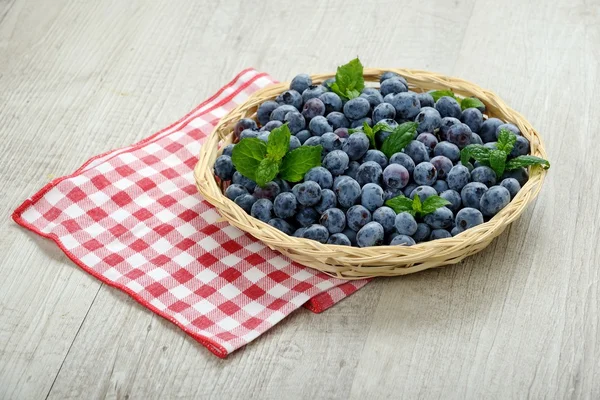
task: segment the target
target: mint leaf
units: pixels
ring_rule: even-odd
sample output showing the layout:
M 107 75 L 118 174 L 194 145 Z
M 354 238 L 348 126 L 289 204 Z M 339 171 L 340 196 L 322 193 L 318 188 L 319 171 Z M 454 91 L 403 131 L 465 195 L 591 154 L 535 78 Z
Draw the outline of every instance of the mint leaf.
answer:
M 268 158 L 261 160 L 258 166 L 255 175 L 257 184 L 262 187 L 267 183 L 271 181 L 276 177 L 279 170 L 279 162 Z
M 372 129 L 376 133 L 380 131 L 393 132 L 394 130 L 394 128 L 393 128 L 385 122 L 381 121 L 374 125 Z
M 414 138 L 418 124 L 414 122 L 405 122 L 394 129 L 391 135 L 386 138 L 383 143 L 381 150 L 388 158 L 394 154 L 404 149 Z
M 368 122 L 363 122 L 363 131 L 369 139 L 371 147 L 376 148 L 375 135 L 376 132 L 366 123 Z
M 413 205 L 412 205 L 414 213 L 422 213 L 423 209 L 422 208 L 422 203 L 419 196 L 417 195 L 416 194 L 413 200 Z
M 254 181 L 257 168 L 260 163 L 265 157 L 267 150 L 266 144 L 262 141 L 256 138 L 244 138 L 233 148 L 232 155 L 232 161 L 237 171 L 244 176 Z
M 344 65 L 339 66 L 336 73 L 335 82 L 332 83 L 330 87 L 333 92 L 345 99 L 351 99 L 359 96 L 364 86 L 363 66 L 358 58 L 357 58 Z
M 451 90 L 447 89 L 449 90 L 439 90 L 431 92 L 430 93 L 434 100 L 434 102 L 437 102 L 441 97 L 448 96 L 454 98 L 456 98 L 455 94 Z
M 451 204 L 450 202 L 444 199 L 439 196 L 435 195 L 429 197 L 423 202 L 422 206 L 422 210 L 421 214 L 424 215 L 429 214 L 433 212 L 439 208 Z M 415 196 L 416 199 L 419 196 Z
M 290 152 L 284 157 L 279 170 L 282 179 L 292 182 L 297 182 L 303 179 L 304 176 L 310 169 L 321 165 L 321 158 L 322 146 L 302 146 Z
M 461 150 L 461 161 L 463 165 L 466 165 L 470 160 L 472 158 L 480 162 L 489 162 L 489 157 L 490 149 L 482 145 L 476 144 L 467 145 L 467 146 Z
M 528 155 L 523 155 L 525 156 L 520 156 L 510 160 L 506 164 L 505 170 L 513 170 L 521 167 L 525 167 L 535 165 L 541 165 L 544 169 L 548 169 L 550 167 L 550 163 L 546 160 L 542 158 L 534 156 Z
M 495 172 L 498 179 L 502 176 L 505 170 L 506 161 L 507 153 L 501 150 L 492 150 L 489 155 L 489 160 L 490 166 Z
M 409 198 L 402 195 L 398 196 L 390 199 L 385 202 L 385 204 L 394 210 L 397 214 L 403 212 L 408 212 L 414 215 L 413 206 L 413 201 Z
M 468 108 L 477 108 L 481 110 L 485 110 L 485 106 L 478 98 L 474 97 L 466 97 L 468 98 L 463 98 L 460 103 L 461 109 L 464 110 Z
M 503 151 L 508 154 L 511 152 L 517 139 L 515 134 L 507 129 L 503 128 L 499 132 L 497 144 L 497 149 Z
M 272 130 L 269 136 L 267 146 L 267 155 L 270 159 L 278 161 L 284 157 L 288 150 L 290 141 L 291 133 L 286 123 Z

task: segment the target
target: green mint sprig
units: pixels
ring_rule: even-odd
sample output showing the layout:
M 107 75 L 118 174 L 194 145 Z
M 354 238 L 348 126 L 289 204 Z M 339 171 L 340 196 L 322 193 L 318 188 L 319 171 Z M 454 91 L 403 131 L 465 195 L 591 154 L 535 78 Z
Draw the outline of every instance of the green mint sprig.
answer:
M 336 74 L 335 81 L 331 84 L 330 89 L 344 99 L 352 99 L 358 97 L 365 86 L 364 83 L 363 66 L 359 59 L 357 58 L 344 65 L 338 67 Z
M 393 128 L 384 122 L 378 122 L 375 126 L 371 127 L 364 121 L 362 127 L 349 129 L 349 134 L 360 132 L 364 133 L 369 139 L 372 148 L 377 149 L 375 138 L 376 134 L 381 131 L 393 132 Z
M 442 97 L 446 96 L 451 97 L 456 99 L 456 97 L 453 91 L 449 89 L 445 90 L 439 90 L 430 92 L 430 93 L 433 98 L 434 102 L 436 102 Z
M 433 212 L 439 208 L 451 204 L 450 202 L 436 195 L 428 197 L 425 201 L 421 202 L 420 196 L 416 195 L 412 200 L 409 198 L 402 195 L 387 200 L 385 204 L 394 210 L 396 213 L 407 212 L 414 216 L 422 217 Z
M 401 151 L 415 138 L 417 131 L 418 123 L 414 122 L 405 122 L 405 123 L 398 125 L 384 141 L 380 150 L 389 158 L 394 154 Z
M 467 165 L 472 158 L 484 165 L 491 167 L 499 180 L 505 171 L 535 165 L 540 165 L 546 169 L 550 167 L 550 163 L 546 160 L 539 157 L 528 155 L 516 157 L 507 161 L 509 155 L 513 148 L 517 138 L 513 133 L 506 129 L 501 129 L 498 138 L 497 145 L 497 149 L 491 149 L 479 144 L 475 144 L 469 145 L 462 149 L 461 154 L 461 161 L 463 165 Z
M 291 134 L 289 127 L 285 124 L 272 130 L 266 144 L 258 138 L 245 138 L 235 145 L 232 152 L 232 161 L 237 171 L 244 176 L 254 181 L 261 187 L 278 176 L 293 183 L 301 180 L 306 172 L 312 168 L 321 165 L 321 158 L 322 146 L 302 146 L 288 153 Z

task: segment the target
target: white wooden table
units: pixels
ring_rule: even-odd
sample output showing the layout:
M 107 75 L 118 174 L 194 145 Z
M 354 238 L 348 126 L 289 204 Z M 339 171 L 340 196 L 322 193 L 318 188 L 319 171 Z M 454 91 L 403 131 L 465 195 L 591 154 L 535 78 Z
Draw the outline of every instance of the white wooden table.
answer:
M 596 0 L 519 1 L 461 0 L 371 2 L 356 0 L 322 2 L 155 0 L 0 0 L 0 278 L 0 399 L 69 398 L 192 398 L 255 399 L 498 398 L 600 398 L 600 205 L 599 125 L 600 121 L 600 2 Z M 553 166 L 537 202 L 486 250 L 458 265 L 396 279 L 379 279 L 322 315 L 300 310 L 253 343 L 224 360 L 217 359 L 180 330 L 145 309 L 124 294 L 102 284 L 76 267 L 53 244 L 19 228 L 9 217 L 14 207 L 54 177 L 71 172 L 92 155 L 137 141 L 180 117 L 245 67 L 252 66 L 284 81 L 297 73 L 330 71 L 358 54 L 366 65 L 427 69 L 465 78 L 493 90 L 526 116 L 542 134 Z

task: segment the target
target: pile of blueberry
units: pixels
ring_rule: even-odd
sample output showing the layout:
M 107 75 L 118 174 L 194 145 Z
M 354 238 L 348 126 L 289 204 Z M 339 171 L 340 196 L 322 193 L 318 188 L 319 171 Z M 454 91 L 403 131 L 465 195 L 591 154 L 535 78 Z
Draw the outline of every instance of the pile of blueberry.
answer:
M 529 142 L 514 124 L 484 116 L 485 106 L 475 98 L 458 99 L 449 91 L 419 93 L 411 91 L 405 78 L 393 72 L 385 72 L 380 79 L 380 89 L 349 83 L 338 68 L 338 76 L 315 85 L 308 75 L 300 74 L 292 80 L 289 89 L 273 100 L 266 101 L 258 107 L 256 119 L 241 119 L 233 129 L 239 142 L 224 147 L 214 166 L 215 175 L 228 184 L 224 194 L 252 216 L 288 234 L 331 244 L 363 247 L 381 245 L 405 245 L 451 237 L 488 220 L 505 207 L 528 180 L 527 166 L 536 162 L 515 162 L 531 158 Z M 243 157 L 251 157 L 249 147 L 235 151 L 247 139 L 262 151 L 250 170 L 242 165 Z M 276 142 L 285 143 L 288 155 L 295 154 L 294 165 L 276 159 L 269 151 L 276 152 Z M 295 150 L 317 145 L 316 160 L 307 161 Z M 258 185 L 254 169 L 271 180 Z M 284 129 L 288 132 L 289 142 L 285 141 Z M 289 171 L 295 167 L 295 175 Z

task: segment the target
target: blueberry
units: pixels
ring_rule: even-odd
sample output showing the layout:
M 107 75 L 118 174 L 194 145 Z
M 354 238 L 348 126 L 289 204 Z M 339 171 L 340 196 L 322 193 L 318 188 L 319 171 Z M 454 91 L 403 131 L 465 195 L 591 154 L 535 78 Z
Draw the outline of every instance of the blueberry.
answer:
M 351 178 L 347 178 L 340 181 L 337 187 L 334 186 L 334 192 L 336 195 L 338 202 L 341 207 L 347 208 L 353 206 L 360 197 L 361 193 L 361 187 L 358 182 Z
M 501 120 L 496 118 L 489 118 L 482 123 L 478 133 L 484 143 L 492 142 L 496 142 L 496 129 L 504 123 Z
M 243 209 L 246 213 L 250 214 L 251 213 L 251 209 L 253 205 L 257 200 L 255 197 L 249 194 L 245 194 L 235 198 L 234 202 Z
M 286 181 L 281 179 L 282 178 L 277 178 L 272 182 L 274 182 L 278 185 L 280 189 L 280 193 L 287 192 L 292 192 L 290 184 Z
M 374 108 L 372 115 L 373 123 L 377 123 L 382 120 L 389 119 L 394 119 L 396 115 L 395 108 L 391 104 L 387 103 L 381 103 Z
M 415 219 L 412 215 L 407 212 L 400 212 L 395 218 L 395 225 L 397 232 L 403 235 L 412 236 L 417 230 L 417 223 Z
M 394 77 L 395 78 L 390 78 L 383 81 L 380 86 L 380 92 L 383 97 L 391 93 L 395 94 L 403 92 L 407 92 L 408 90 L 407 86 L 399 79 Z
M 394 231 L 395 227 L 395 221 L 396 213 L 391 208 L 386 206 L 383 206 L 376 209 L 372 214 L 372 220 L 379 223 L 384 229 L 384 233 L 390 233 Z
M 440 197 L 450 202 L 452 204 L 447 205 L 446 207 L 450 209 L 453 213 L 456 213 L 460 208 L 462 204 L 462 200 L 460 194 L 456 191 L 451 189 L 443 191 L 439 195 Z
M 231 184 L 225 191 L 225 196 L 231 200 L 234 200 L 239 196 L 246 194 L 248 194 L 248 190 L 243 186 L 238 184 Z
M 365 98 L 369 103 L 372 108 L 376 107 L 377 106 L 383 102 L 383 97 L 379 91 L 377 90 L 378 89 L 365 87 L 359 97 Z
M 263 198 L 258 200 L 251 206 L 251 216 L 260 220 L 264 222 L 268 222 L 269 220 L 273 218 L 273 204 L 270 199 Z
M 385 122 L 390 128 L 391 129 L 382 130 L 378 131 L 375 135 L 375 139 L 377 147 L 380 148 L 382 147 L 384 142 L 392 133 L 391 131 L 396 128 L 398 124 L 393 120 L 386 119 L 379 122 Z
M 377 163 L 373 161 L 368 161 L 360 165 L 357 172 L 356 180 L 361 186 L 361 187 L 368 183 L 380 184 L 382 177 L 382 170 L 381 166 Z
M 319 213 L 315 209 L 311 207 L 303 207 L 298 210 L 294 217 L 296 221 L 299 225 L 303 227 L 307 227 L 313 224 L 317 221 L 319 217 Z
M 257 118 L 261 126 L 266 125 L 270 120 L 270 116 L 273 111 L 281 105 L 275 101 L 270 100 L 264 102 L 258 106 L 257 113 Z
M 228 181 L 232 179 L 235 169 L 231 157 L 226 155 L 220 155 L 216 160 L 214 166 L 214 172 L 217 177 L 224 181 Z
M 415 121 L 419 124 L 417 130 L 418 133 L 427 132 L 433 132 L 440 127 L 442 123 L 442 119 L 439 112 L 435 108 L 431 107 L 423 107 L 423 105 L 418 115 L 416 116 Z
M 300 227 L 302 228 L 298 228 L 293 234 L 294 237 L 302 238 L 304 233 L 305 232 L 307 228 L 305 227 Z
M 284 117 L 284 122 L 287 122 L 291 133 L 294 134 L 299 132 L 306 128 L 306 122 L 304 116 L 300 112 L 296 111 L 292 111 L 287 113 Z
M 432 188 L 436 190 L 437 193 L 441 193 L 447 190 L 448 190 L 448 185 L 446 181 L 438 179 L 432 186 Z
M 290 152 L 294 150 L 299 147 L 301 147 L 301 143 L 299 139 L 295 136 L 291 136 L 289 145 L 288 150 Z
M 471 133 L 470 144 L 477 144 L 482 145 L 484 144 L 480 136 L 477 134 L 473 132 Z
M 496 130 L 496 140 L 499 136 L 499 134 L 501 130 L 505 129 L 509 131 L 518 136 L 521 135 L 519 128 L 515 125 L 511 123 L 506 123 L 498 126 Z
M 368 100 L 362 97 L 358 97 L 347 101 L 343 107 L 343 111 L 347 118 L 353 120 L 357 120 L 366 117 L 370 110 L 370 104 Z
M 347 210 L 346 215 L 347 226 L 353 230 L 358 231 L 366 224 L 371 221 L 371 213 L 364 206 L 360 205 L 354 205 Z
M 461 196 L 462 202 L 464 207 L 470 207 L 478 209 L 480 208 L 480 201 L 485 192 L 487 192 L 488 188 L 485 184 L 478 182 L 472 182 L 467 184 L 462 188 L 461 192 Z
M 268 131 L 263 131 L 265 132 L 261 132 L 258 136 L 258 139 L 266 143 L 268 142 L 268 139 L 270 135 L 270 132 Z
M 328 91 L 327 90 L 324 86 L 320 85 L 312 85 L 305 89 L 302 93 L 302 98 L 305 103 L 309 100 L 316 98 L 317 98 Z
M 235 135 L 239 138 L 242 131 L 246 129 L 257 130 L 258 128 L 256 123 L 253 119 L 247 118 L 243 118 L 238 121 L 235 125 L 234 130 Z
M 388 164 L 388 160 L 384 153 L 378 150 L 374 150 L 372 149 L 367 151 L 367 153 L 363 156 L 362 161 L 364 163 L 368 161 L 373 161 L 377 163 L 383 168 L 385 168 Z
M 519 184 L 520 184 L 522 188 L 527 182 L 529 178 L 529 174 L 525 168 L 518 168 L 518 169 L 507 171 L 503 174 L 502 179 L 508 178 L 512 178 L 516 179 Z
M 349 158 L 346 152 L 339 150 L 333 150 L 324 157 L 322 165 L 334 175 L 339 175 L 343 174 L 348 167 L 349 163 Z
M 429 161 L 429 155 L 427 147 L 421 142 L 416 140 L 413 140 L 407 145 L 403 151 L 406 154 L 413 160 L 415 164 L 418 164 L 425 161 Z
M 433 164 L 429 162 L 422 162 L 417 164 L 413 174 L 413 178 L 417 184 L 422 185 L 432 185 L 436 181 L 437 177 L 437 170 Z
M 428 198 L 430 197 L 438 194 L 431 186 L 423 185 L 422 186 L 418 186 L 411 192 L 409 197 L 414 200 L 414 197 L 418 195 L 421 201 L 422 202 L 423 202 Z
M 330 236 L 327 242 L 327 244 L 350 246 L 352 245 L 350 240 L 347 236 L 342 233 L 337 233 Z
M 390 243 L 390 245 L 394 245 L 411 246 L 416 244 L 413 238 L 407 235 L 404 235 L 400 234 L 396 236 L 395 236 Z
M 509 191 L 511 199 L 515 197 L 520 189 L 521 189 L 521 187 L 519 183 L 516 179 L 512 178 L 506 178 L 501 181 L 500 185 L 504 187 Z
M 480 110 L 476 108 L 468 108 L 463 110 L 460 117 L 461 122 L 462 122 L 469 126 L 472 132 L 479 132 L 480 129 L 483 123 L 483 116 Z
M 353 246 L 357 246 L 356 239 L 357 230 L 356 232 L 348 227 L 342 232 L 348 238 Z
M 321 188 L 316 182 L 312 181 L 308 181 L 306 182 L 300 183 L 294 186 L 292 190 L 296 197 L 299 203 L 304 206 L 312 206 L 316 205 L 319 201 L 321 197 Z
M 341 112 L 343 104 L 342 103 L 342 99 L 336 94 L 332 92 L 326 92 L 319 96 L 319 99 L 324 103 L 325 107 L 325 114 L 328 114 L 332 112 Z
M 314 207 L 319 213 L 323 213 L 328 209 L 333 208 L 337 206 L 337 201 L 335 193 L 329 189 L 323 189 L 321 192 L 321 198 L 319 202 Z
M 235 146 L 235 144 L 229 144 L 225 146 L 224 146 L 222 150 L 222 155 L 226 155 L 231 157 L 233 149 Z
M 516 141 L 512 150 L 511 151 L 509 156 L 514 158 L 520 156 L 529 154 L 530 150 L 530 145 L 529 140 L 522 136 L 517 136 Z
M 301 109 L 303 102 L 302 95 L 297 91 L 292 89 L 284 92 L 277 96 L 276 101 L 281 104 L 291 105 L 297 109 Z
M 462 165 L 455 165 L 450 171 L 447 175 L 446 181 L 447 181 L 449 188 L 456 191 L 460 191 L 463 187 L 469 183 L 471 179 L 470 172 L 468 168 Z
M 313 136 L 312 135 L 308 130 L 303 130 L 301 131 L 296 133 L 295 136 L 299 141 L 302 145 L 303 144 L 305 143 L 307 139 L 308 139 Z
M 350 124 L 349 120 L 348 120 L 344 114 L 340 112 L 334 111 L 335 112 L 328 113 L 326 117 L 327 121 L 334 131 L 338 129 L 339 128 L 349 128 Z
M 347 140 L 343 143 L 342 150 L 348 155 L 349 159 L 353 161 L 358 160 L 366 153 L 369 148 L 370 144 L 368 137 L 362 132 L 357 132 L 349 136 Z
M 306 101 L 304 105 L 302 110 L 302 114 L 307 120 L 311 120 L 313 118 L 317 116 L 323 116 L 325 113 L 325 106 L 321 100 L 317 98 L 313 98 L 307 101 Z
M 490 187 L 496 184 L 496 175 L 493 169 L 487 166 L 478 166 L 471 171 L 471 182 L 479 182 L 484 184 L 489 187 Z
M 453 229 L 452 227 L 451 233 L 452 237 L 453 237 L 459 234 L 460 233 L 462 232 L 460 230 L 456 225 Z
M 329 132 L 333 132 L 333 128 L 325 117 L 319 115 L 311 119 L 309 123 L 309 130 L 316 136 L 321 136 L 325 133 Z
M 303 93 L 308 87 L 312 85 L 312 80 L 310 76 L 306 74 L 300 74 L 295 76 L 292 80 L 290 84 L 290 89 L 297 91 L 299 93 Z
M 356 161 L 351 161 L 353 162 L 349 162 L 347 169 L 343 172 L 346 175 L 356 180 L 357 173 L 359 168 L 361 164 L 360 163 Z
M 460 118 L 462 112 L 460 106 L 457 101 L 453 97 L 447 96 L 443 96 L 435 102 L 435 107 L 438 111 L 442 118 L 447 117 Z
M 329 237 L 329 232 L 323 225 L 314 224 L 306 228 L 302 236 L 307 239 L 311 239 L 317 241 L 321 243 L 326 243 Z
M 424 144 L 428 150 L 430 156 L 433 152 L 434 148 L 437 146 L 438 142 L 437 138 L 432 134 L 431 133 L 423 132 L 425 133 L 421 133 L 417 136 L 416 140 Z
M 346 225 L 346 217 L 343 211 L 337 208 L 331 208 L 324 211 L 320 219 L 320 224 L 327 228 L 328 232 L 332 234 L 337 233 L 341 233 L 345 229 Z
M 403 190 L 403 193 L 405 197 L 411 197 L 412 192 L 418 187 L 414 182 L 413 183 L 409 183 Z
M 332 190 L 335 192 L 341 183 L 345 180 L 350 179 L 348 178 L 354 179 L 354 178 L 347 175 L 338 175 L 340 176 L 336 176 L 334 179 Z
M 276 120 L 272 120 L 274 121 L 270 121 L 262 127 L 261 127 L 260 131 L 269 131 L 269 132 L 283 125 L 283 122 Z
M 437 172 L 437 178 L 442 180 L 446 179 L 450 171 L 453 167 L 453 162 L 448 158 L 444 156 L 434 156 L 429 162 L 436 168 Z
M 334 132 L 338 137 L 345 139 L 349 137 L 349 135 L 348 128 L 342 127 L 335 129 Z
M 418 223 L 416 232 L 412 235 L 412 236 L 416 243 L 423 242 L 429 240 L 429 237 L 431 233 L 431 229 L 428 224 L 424 223 Z
M 382 206 L 384 202 L 384 192 L 382 188 L 378 185 L 374 183 L 368 183 L 363 186 L 361 194 L 361 204 L 370 211 L 373 212 L 378 208 Z
M 354 129 L 363 127 L 365 123 L 369 126 L 372 127 L 373 125 L 372 119 L 368 117 L 365 117 L 360 119 L 351 121 L 350 128 Z
M 504 186 L 497 185 L 492 187 L 483 194 L 480 201 L 480 209 L 483 215 L 490 217 L 495 215 L 502 209 L 509 204 L 511 198 L 510 193 Z
M 297 108 L 291 105 L 287 105 L 283 104 L 285 105 L 281 105 L 272 112 L 270 117 L 271 121 L 277 121 L 284 122 L 285 117 L 288 113 L 293 112 L 297 112 L 298 110 Z
M 457 212 L 455 220 L 456 226 L 459 232 L 463 232 L 465 230 L 473 227 L 483 223 L 484 219 L 482 213 L 477 209 L 469 207 L 466 207 Z
M 322 138 L 318 136 L 312 136 L 306 140 L 305 141 L 303 144 L 303 146 L 315 146 L 322 145 Z
M 447 132 L 447 140 L 452 143 L 456 145 L 461 149 L 470 144 L 471 142 L 471 135 L 472 133 L 469 127 L 463 123 L 459 123 L 461 124 L 456 124 L 450 127 Z
M 428 224 L 431 228 L 436 229 L 446 229 L 451 228 L 454 220 L 454 216 L 451 210 L 446 207 L 440 207 L 433 212 L 424 216 L 424 222 Z
M 248 129 L 245 130 L 240 133 L 240 140 L 242 140 L 248 138 L 257 138 L 260 132 Z
M 452 117 L 444 117 L 446 118 L 442 118 L 442 120 L 440 128 L 438 132 L 438 134 L 441 140 L 447 140 L 447 134 L 449 129 L 454 125 L 460 124 L 461 123 L 459 119 Z
M 415 163 L 411 157 L 407 154 L 400 152 L 392 155 L 389 160 L 389 165 L 393 164 L 397 164 L 401 165 L 412 175 L 414 171 L 415 165 Z
M 376 246 L 382 244 L 384 239 L 384 229 L 380 223 L 376 222 L 370 222 L 363 226 L 357 233 L 356 240 L 359 247 L 365 247 Z
M 386 201 L 393 198 L 400 196 L 400 195 L 404 195 L 404 193 L 402 189 L 393 189 L 389 188 L 384 191 L 384 196 Z M 414 186 L 413 189 L 417 187 L 415 186 Z
M 322 189 L 331 189 L 333 182 L 333 178 L 330 172 L 326 168 L 320 167 L 314 167 L 307 172 L 304 176 L 304 181 L 313 181 L 317 183 Z
M 268 224 L 285 233 L 288 235 L 292 235 L 294 231 L 293 227 L 286 221 L 284 219 L 278 218 L 274 218 L 270 220 L 269 219 Z
M 431 94 L 426 92 L 422 93 L 417 93 L 417 97 L 420 101 L 421 107 L 434 107 L 435 103 L 433 98 Z
M 430 240 L 434 240 L 448 238 L 452 237 L 452 236 L 448 230 L 442 229 L 433 229 L 430 235 Z
M 325 151 L 330 152 L 334 150 L 340 150 L 342 147 L 342 141 L 335 133 L 331 132 L 326 132 L 328 133 L 325 133 L 321 136 L 322 140 L 321 139 L 322 147 L 323 145 Z M 312 120 L 314 121 L 316 118 Z
M 408 184 L 410 177 L 408 170 L 403 166 L 399 164 L 389 164 L 384 170 L 382 175 L 385 186 L 390 189 L 399 189 L 404 188 Z
M 381 83 L 386 80 L 392 78 L 396 78 L 400 79 L 408 88 L 408 84 L 405 78 L 398 74 L 398 73 L 390 71 L 387 71 L 383 73 L 380 78 L 380 83 Z
M 280 218 L 287 218 L 291 217 L 295 214 L 297 205 L 297 201 L 295 195 L 289 192 L 283 192 L 278 195 L 275 199 L 273 205 L 273 209 L 276 216 Z
M 256 187 L 256 183 L 250 179 L 242 175 L 237 170 L 233 175 L 232 179 L 232 183 L 241 185 L 245 187 L 248 191 L 248 192 L 252 192 L 254 191 Z
M 396 111 L 396 118 L 412 120 L 419 114 L 421 107 L 419 100 L 415 92 L 404 92 L 393 95 L 389 100 L 389 103 L 393 105 Z

